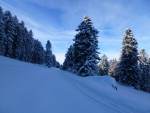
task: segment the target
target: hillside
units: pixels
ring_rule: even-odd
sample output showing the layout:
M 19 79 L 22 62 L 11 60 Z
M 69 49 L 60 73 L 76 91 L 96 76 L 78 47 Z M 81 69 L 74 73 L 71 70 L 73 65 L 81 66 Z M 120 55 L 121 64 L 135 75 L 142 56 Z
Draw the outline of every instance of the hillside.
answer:
M 133 89 L 132 87 L 128 87 L 117 84 L 113 79 L 107 76 L 102 77 L 94 76 L 83 78 L 67 72 L 54 68 L 48 68 L 41 66 L 33 64 L 26 63 L 3 57 L 0 56 L 0 113 L 150 113 L 150 94 L 140 91 Z M 117 86 L 117 91 L 113 86 Z

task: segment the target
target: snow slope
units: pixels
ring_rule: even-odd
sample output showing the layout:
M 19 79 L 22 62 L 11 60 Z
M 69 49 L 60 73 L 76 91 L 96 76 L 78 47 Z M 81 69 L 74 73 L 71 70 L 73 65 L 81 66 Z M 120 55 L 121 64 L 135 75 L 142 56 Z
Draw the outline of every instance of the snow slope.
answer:
M 150 94 L 140 91 L 135 90 L 131 87 L 127 87 L 116 84 L 114 80 L 108 76 L 102 77 L 95 76 L 93 77 L 89 77 L 83 78 L 70 73 L 62 71 L 58 69 L 54 68 L 49 69 L 38 65 L 30 64 L 3 57 L 0 56 L 0 113 L 150 113 Z M 118 89 L 113 88 L 112 85 L 118 87 Z

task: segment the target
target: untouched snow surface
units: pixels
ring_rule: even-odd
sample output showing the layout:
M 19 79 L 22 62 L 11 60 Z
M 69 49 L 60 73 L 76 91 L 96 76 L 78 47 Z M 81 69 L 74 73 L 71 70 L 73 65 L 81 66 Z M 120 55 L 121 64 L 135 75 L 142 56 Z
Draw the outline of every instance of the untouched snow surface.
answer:
M 30 64 L 14 60 L 0 56 L 0 113 L 150 113 L 150 94 L 140 91 L 138 91 L 130 87 L 122 86 L 116 83 L 112 78 L 107 76 L 101 77 L 96 76 L 83 78 L 67 72 L 54 68 L 46 68 L 38 65 Z M 118 86 L 117 90 L 113 87 Z

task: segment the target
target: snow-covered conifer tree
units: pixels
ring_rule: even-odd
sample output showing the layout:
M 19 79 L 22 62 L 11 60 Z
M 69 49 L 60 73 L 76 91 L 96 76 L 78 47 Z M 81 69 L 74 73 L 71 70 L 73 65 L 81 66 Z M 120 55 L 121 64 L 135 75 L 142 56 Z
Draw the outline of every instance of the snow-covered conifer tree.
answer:
M 109 65 L 108 59 L 106 55 L 103 55 L 101 58 L 101 60 L 99 66 L 99 74 L 102 75 L 108 75 Z
M 98 47 L 98 41 L 97 37 L 98 31 L 94 28 L 90 18 L 89 17 L 85 17 L 84 19 L 78 27 L 78 29 L 76 31 L 78 32 L 76 36 L 75 37 L 73 47 L 73 54 L 71 59 L 73 59 L 73 66 L 71 71 L 76 73 L 82 76 L 95 75 L 93 74 L 98 73 L 98 65 L 97 65 L 99 60 L 98 51 L 97 53 Z M 65 62 L 67 60 L 66 58 Z M 70 52 L 69 50 L 68 52 Z
M 129 28 L 127 31 L 126 29 L 125 35 L 123 40 L 123 44 L 121 56 L 120 61 L 117 66 L 116 73 L 116 80 L 124 84 L 135 86 L 139 83 L 137 83 L 138 81 L 138 76 L 139 72 L 138 65 L 138 54 L 137 45 L 138 45 L 136 40 L 133 35 L 132 31 Z
M 78 29 L 76 30 L 78 33 L 75 37 L 73 47 L 74 45 L 74 64 L 73 68 L 76 72 L 77 73 L 82 76 L 95 75 L 93 74 L 98 73 L 98 65 L 97 65 L 99 60 L 98 51 L 98 41 L 97 36 L 98 32 L 93 26 L 91 19 L 89 17 L 85 17 L 84 19 L 78 27 Z
M 45 56 L 45 60 L 46 66 L 51 67 L 53 66 L 52 55 L 51 44 L 49 40 L 48 40 L 46 44 L 46 49 Z

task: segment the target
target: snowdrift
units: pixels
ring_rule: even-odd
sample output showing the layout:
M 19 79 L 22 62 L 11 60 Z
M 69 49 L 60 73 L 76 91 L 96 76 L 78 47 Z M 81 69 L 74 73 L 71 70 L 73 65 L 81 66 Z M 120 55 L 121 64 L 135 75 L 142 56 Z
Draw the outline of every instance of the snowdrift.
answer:
M 48 68 L 41 66 L 22 62 L 0 56 L 0 113 L 150 113 L 150 94 L 140 91 L 136 90 L 131 87 L 122 86 L 116 83 L 111 77 L 107 76 L 101 77 L 95 76 L 83 78 L 67 72 L 54 68 Z

